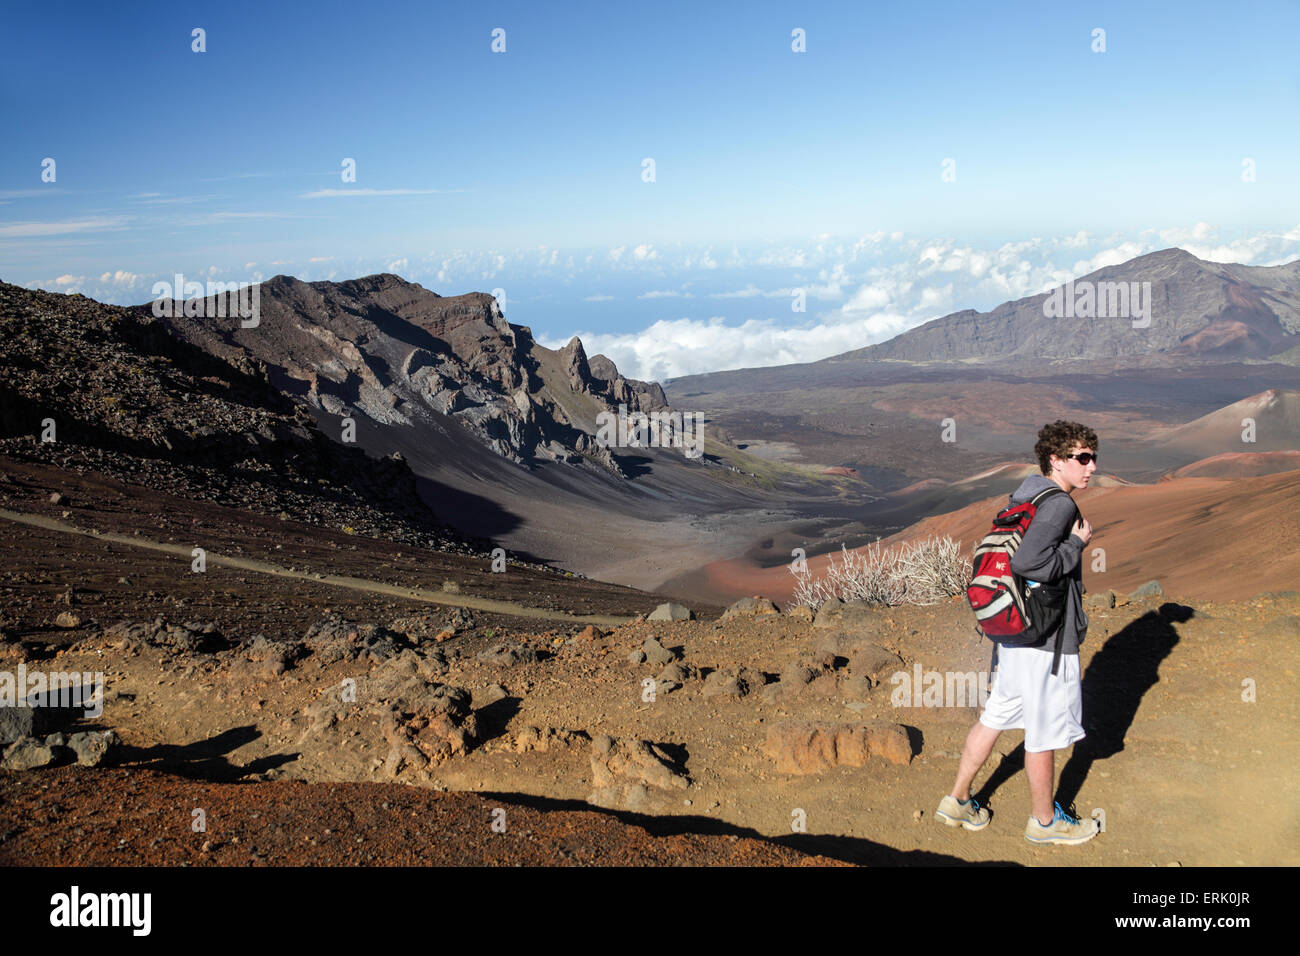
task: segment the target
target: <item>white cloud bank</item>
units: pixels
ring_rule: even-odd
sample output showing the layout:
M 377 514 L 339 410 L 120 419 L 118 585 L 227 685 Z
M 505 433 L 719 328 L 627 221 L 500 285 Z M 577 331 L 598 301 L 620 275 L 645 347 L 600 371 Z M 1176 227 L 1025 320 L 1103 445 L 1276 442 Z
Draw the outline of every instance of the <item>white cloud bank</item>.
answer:
M 638 330 L 610 333 L 571 327 L 537 335 L 543 346 L 560 348 L 576 333 L 589 354 L 605 353 L 630 377 L 653 380 L 719 370 L 813 361 L 883 341 L 933 319 L 967 307 L 986 311 L 1000 303 L 1043 292 L 1081 274 L 1175 245 L 1207 261 L 1267 266 L 1300 258 L 1300 228 L 1224 239 L 1210 223 L 1125 235 L 1096 236 L 1083 232 L 982 246 L 880 232 L 855 238 L 811 237 L 807 242 L 717 246 L 648 243 L 632 237 L 620 246 L 564 252 L 547 246 L 508 251 L 444 249 L 342 261 L 328 255 L 270 261 L 272 267 L 307 280 L 349 278 L 385 270 L 444 294 L 527 287 L 533 279 L 558 280 L 572 292 L 572 302 L 607 303 L 610 321 L 633 299 L 641 310 L 658 307 L 658 318 Z M 25 284 L 61 292 L 79 292 L 105 302 L 142 302 L 154 281 L 172 277 L 115 268 L 89 275 L 66 274 Z M 115 229 L 121 220 L 86 219 L 54 223 L 16 223 L 0 226 L 0 239 Z M 260 281 L 255 262 L 238 262 L 225 272 L 233 279 Z M 798 289 L 804 292 L 806 312 L 793 311 Z M 579 320 L 601 326 L 587 310 Z
M 1082 232 L 1063 237 L 1033 238 L 981 249 L 944 240 L 907 239 L 900 233 L 876 233 L 851 242 L 833 242 L 822 235 L 807 249 L 786 245 L 746 256 L 734 249 L 726 267 L 816 271 L 816 281 L 765 290 L 752 282 L 735 291 L 707 294 L 711 312 L 726 307 L 725 300 L 791 299 L 795 288 L 805 289 L 808 312 L 801 314 L 772 301 L 770 316 L 733 321 L 722 315 L 668 317 L 638 331 L 614 334 L 574 330 L 556 338 L 538 337 L 546 347 L 559 348 L 574 334 L 580 335 L 588 354 L 603 353 L 615 361 L 623 375 L 644 380 L 659 380 L 704 372 L 814 361 L 884 341 L 935 318 L 969 307 L 985 311 L 1003 302 L 1034 295 L 1101 268 L 1175 245 L 1206 261 L 1272 266 L 1300 258 L 1300 226 L 1283 233 L 1264 233 L 1224 242 L 1216 239 L 1218 229 L 1204 222 L 1185 228 L 1146 231 L 1136 238 L 1121 236 L 1098 237 Z M 657 274 L 678 275 L 679 260 L 665 254 Z M 609 251 L 608 260 L 621 264 L 626 246 Z M 682 271 L 682 282 L 698 276 Z

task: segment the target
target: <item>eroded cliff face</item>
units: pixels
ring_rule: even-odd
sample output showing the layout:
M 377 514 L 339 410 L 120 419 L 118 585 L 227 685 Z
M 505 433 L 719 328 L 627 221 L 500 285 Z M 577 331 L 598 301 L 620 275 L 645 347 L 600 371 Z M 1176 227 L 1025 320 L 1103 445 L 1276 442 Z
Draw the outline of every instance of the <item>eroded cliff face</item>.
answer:
M 227 360 L 263 362 L 272 380 L 284 391 L 332 415 L 362 414 L 383 425 L 417 427 L 447 416 L 502 457 L 525 464 L 540 460 L 588 463 L 621 475 L 614 457 L 594 439 L 600 412 L 649 412 L 668 407 L 660 386 L 624 378 L 609 359 L 598 355 L 589 360 L 576 336 L 561 350 L 549 350 L 535 342 L 528 327 L 509 324 L 491 295 L 480 293 L 443 297 L 389 273 L 342 282 L 304 282 L 280 275 L 260 285 L 260 313 L 255 327 L 245 328 L 233 309 L 218 309 L 216 299 L 206 300 L 199 316 L 185 316 L 182 308 L 164 320 L 177 336 Z
M 440 522 L 418 493 L 417 477 L 399 456 L 373 458 L 357 445 L 345 445 L 318 429 L 308 409 L 288 398 L 270 381 L 268 364 L 229 344 L 217 355 L 176 338 L 147 310 L 102 304 L 81 296 L 30 290 L 0 282 L 0 437 L 0 457 L 143 486 L 161 496 L 220 505 L 342 531 L 443 550 L 485 554 L 484 542 L 470 542 Z

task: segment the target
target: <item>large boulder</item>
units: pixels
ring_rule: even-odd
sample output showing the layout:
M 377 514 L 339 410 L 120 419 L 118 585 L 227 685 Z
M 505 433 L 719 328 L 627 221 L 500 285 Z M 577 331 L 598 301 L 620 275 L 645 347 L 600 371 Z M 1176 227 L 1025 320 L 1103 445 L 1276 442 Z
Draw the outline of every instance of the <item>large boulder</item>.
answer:
M 688 608 L 680 604 L 670 602 L 659 605 L 649 616 L 647 620 L 654 621 L 672 620 L 673 621 L 694 619 L 694 613 Z
M 96 767 L 112 766 L 116 764 L 120 751 L 120 738 L 113 730 L 95 731 L 74 733 L 68 739 L 67 746 L 76 756 L 78 765 Z
M 792 774 L 818 773 L 837 766 L 862 767 L 870 757 L 877 756 L 896 764 L 909 764 L 912 757 L 910 741 L 905 727 L 885 721 L 872 721 L 860 724 L 788 721 L 771 725 L 764 744 L 764 752 L 774 760 L 779 771 Z
M 40 709 L 27 706 L 19 706 L 0 705 L 0 747 L 8 745 L 27 737 L 37 737 L 43 730 L 39 715 Z
M 409 769 L 418 779 L 431 765 L 468 753 L 479 738 L 477 719 L 471 708 L 472 697 L 468 690 L 436 681 L 448 668 L 446 659 L 438 650 L 426 654 L 408 648 L 362 677 L 333 687 L 303 710 L 308 722 L 300 740 L 341 746 L 359 732 L 363 746 L 384 757 L 382 768 L 383 776 L 394 779 Z
M 71 695 L 69 700 L 62 685 L 57 689 L 48 687 L 43 691 L 30 692 L 19 707 L 9 703 L 11 692 L 15 697 L 22 688 L 17 686 L 0 694 L 0 731 L 0 748 L 26 738 L 40 738 L 68 727 L 85 716 L 97 698 L 98 691 L 93 683 L 76 680 L 65 691 Z
M 769 599 L 759 596 L 753 596 L 740 599 L 727 608 L 721 617 L 722 622 L 739 617 L 757 617 L 774 618 L 780 615 L 779 608 Z
M 645 740 L 635 739 L 618 739 L 602 734 L 593 737 L 590 759 L 593 791 L 587 798 L 589 803 L 606 808 L 642 809 L 648 804 L 651 788 L 658 790 L 686 789 L 690 784 L 689 776 L 675 768 L 673 759 L 661 748 Z
M 471 712 L 471 694 L 464 689 L 436 683 L 425 686 L 418 695 L 404 697 L 391 704 L 381 724 L 385 740 L 391 745 L 384 767 L 388 776 L 395 777 L 408 765 L 417 771 L 457 756 L 463 756 L 471 749 L 477 738 L 476 716 Z
M 52 735 L 43 741 L 30 737 L 25 737 L 11 744 L 4 752 L 0 767 L 9 770 L 21 771 L 41 768 L 54 765 L 64 759 L 67 754 L 67 748 L 51 739 Z

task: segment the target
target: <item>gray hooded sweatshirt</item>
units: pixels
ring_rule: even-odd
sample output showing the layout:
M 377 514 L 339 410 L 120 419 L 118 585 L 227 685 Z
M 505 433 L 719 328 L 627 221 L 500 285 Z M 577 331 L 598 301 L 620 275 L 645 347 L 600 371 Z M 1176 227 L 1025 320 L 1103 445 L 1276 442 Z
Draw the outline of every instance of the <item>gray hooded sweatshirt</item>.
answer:
M 1082 606 L 1081 554 L 1085 545 L 1081 538 L 1070 533 L 1079 511 L 1070 496 L 1064 493 L 1050 496 L 1041 502 L 1019 548 L 1010 563 L 1013 572 L 1035 582 L 1058 582 L 1063 576 L 1069 580 L 1069 591 L 1062 624 L 1063 631 L 1062 654 L 1077 655 L 1089 623 Z M 1054 481 L 1040 474 L 1028 476 L 1010 498 L 1010 504 L 1024 503 L 1047 488 L 1060 488 Z M 1052 634 L 1042 642 L 1032 646 L 1050 653 L 1054 652 L 1057 634 Z

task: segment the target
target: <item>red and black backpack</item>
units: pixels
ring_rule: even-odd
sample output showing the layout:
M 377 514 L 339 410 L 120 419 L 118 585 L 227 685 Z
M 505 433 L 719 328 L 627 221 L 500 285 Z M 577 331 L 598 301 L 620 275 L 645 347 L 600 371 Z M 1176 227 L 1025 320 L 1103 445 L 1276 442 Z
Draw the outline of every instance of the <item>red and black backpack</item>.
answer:
M 1058 582 L 1038 582 L 1028 586 L 1025 579 L 1011 570 L 1011 561 L 1042 501 L 1055 494 L 1067 494 L 1061 488 L 1047 488 L 1028 501 L 1005 508 L 994 518 L 992 530 L 981 540 L 974 553 L 972 578 L 967 588 L 968 600 L 975 614 L 977 631 L 995 643 L 994 658 L 996 662 L 996 645 L 1013 646 L 1036 645 L 1056 632 L 1057 636 L 1052 669 L 1053 676 L 1057 673 L 1063 637 L 1062 620 L 1068 595 L 1068 580 L 1064 577 Z

